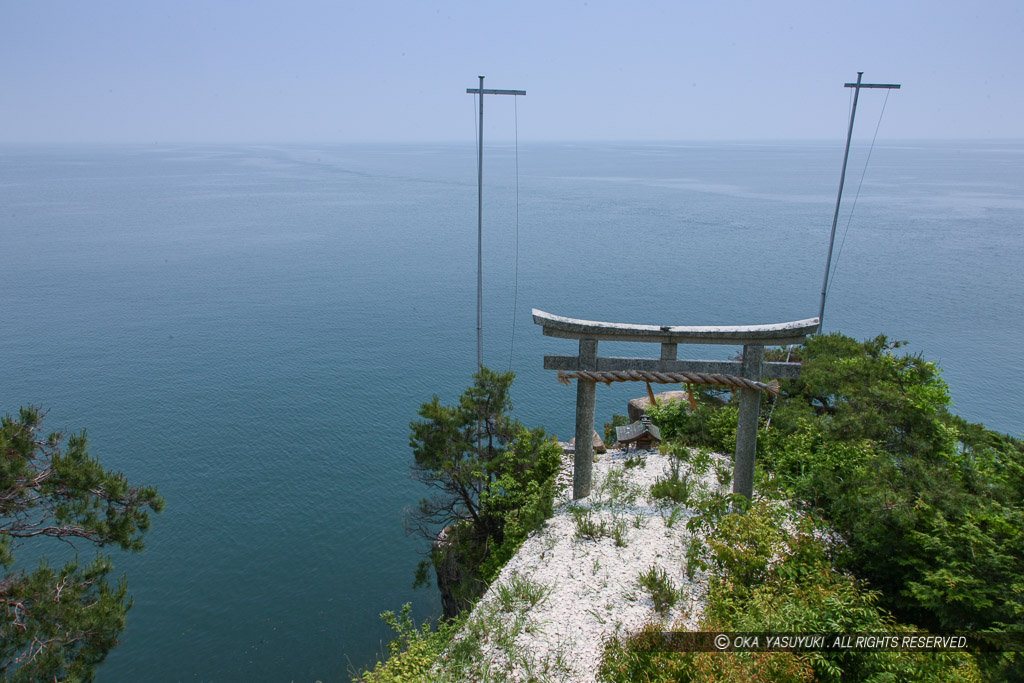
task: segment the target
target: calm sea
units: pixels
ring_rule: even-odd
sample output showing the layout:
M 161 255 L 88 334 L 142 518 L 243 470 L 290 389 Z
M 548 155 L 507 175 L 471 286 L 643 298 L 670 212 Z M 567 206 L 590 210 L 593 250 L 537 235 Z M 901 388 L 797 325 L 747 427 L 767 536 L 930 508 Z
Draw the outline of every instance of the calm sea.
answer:
M 114 555 L 136 599 L 123 640 L 100 670 L 100 680 L 281 681 L 347 680 L 347 667 L 368 665 L 389 635 L 377 615 L 411 600 L 420 619 L 439 610 L 436 592 L 409 587 L 424 543 L 403 533 L 402 510 L 426 493 L 409 475 L 408 423 L 432 393 L 453 402 L 475 368 L 476 166 L 474 146 L 154 146 L 0 147 L 0 300 L 0 412 L 30 403 L 49 408 L 49 427 L 88 431 L 94 454 L 134 482 L 155 483 L 168 500 L 140 555 Z M 842 151 L 841 144 L 522 144 L 517 159 L 511 146 L 488 147 L 485 172 L 485 363 L 518 372 L 514 398 L 520 420 L 571 437 L 575 393 L 542 369 L 542 355 L 573 353 L 572 342 L 541 337 L 529 309 L 589 319 L 662 324 L 751 324 L 815 317 Z M 941 365 L 960 415 L 1020 436 L 1024 373 L 1019 347 L 1024 327 L 1024 142 L 876 145 L 849 228 L 845 211 L 838 230 L 843 242 L 824 325 L 859 338 L 885 333 Z M 598 389 L 598 423 L 622 412 L 637 387 Z M 845 206 L 851 205 L 868 149 L 856 147 L 851 162 Z M 681 357 L 728 357 L 738 348 L 681 349 Z M 632 356 L 657 351 L 607 343 L 601 353 Z

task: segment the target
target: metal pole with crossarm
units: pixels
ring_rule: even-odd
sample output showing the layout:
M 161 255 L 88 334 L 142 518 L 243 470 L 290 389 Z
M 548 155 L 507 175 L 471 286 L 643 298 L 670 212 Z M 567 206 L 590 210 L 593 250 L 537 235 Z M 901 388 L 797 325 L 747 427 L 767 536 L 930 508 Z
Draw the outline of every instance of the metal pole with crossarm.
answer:
M 823 329 L 823 320 L 827 288 L 837 224 L 844 185 L 855 117 L 860 90 L 864 88 L 875 89 L 900 89 L 901 84 L 866 84 L 861 82 L 863 72 L 857 72 L 857 83 L 845 83 L 844 87 L 855 89 L 851 111 L 840 181 L 831 232 L 824 279 L 822 288 L 819 315 L 819 334 Z
M 477 350 L 478 372 L 483 366 L 482 341 L 482 290 L 482 196 L 483 146 L 483 95 L 526 95 L 525 91 L 515 90 L 483 89 L 484 76 L 479 76 L 479 88 L 473 89 L 467 89 L 466 93 L 479 95 L 478 161 L 478 251 L 477 294 Z

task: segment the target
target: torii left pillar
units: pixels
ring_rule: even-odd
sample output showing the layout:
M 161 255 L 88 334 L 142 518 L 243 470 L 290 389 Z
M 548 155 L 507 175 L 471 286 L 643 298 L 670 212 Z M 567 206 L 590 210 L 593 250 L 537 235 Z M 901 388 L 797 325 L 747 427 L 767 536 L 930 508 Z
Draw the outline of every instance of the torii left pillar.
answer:
M 592 483 L 593 441 L 596 392 L 596 382 L 578 381 L 576 410 L 573 490 L 573 499 L 579 499 L 589 495 Z M 579 369 L 596 370 L 598 341 L 593 339 L 580 339 L 579 344 Z

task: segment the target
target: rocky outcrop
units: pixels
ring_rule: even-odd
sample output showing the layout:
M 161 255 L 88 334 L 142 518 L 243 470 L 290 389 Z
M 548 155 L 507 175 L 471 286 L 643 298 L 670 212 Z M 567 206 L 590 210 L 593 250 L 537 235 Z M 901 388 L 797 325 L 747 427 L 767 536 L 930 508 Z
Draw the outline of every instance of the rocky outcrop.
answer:
M 595 430 L 593 433 L 593 452 L 599 454 L 605 453 L 607 450 L 606 444 L 600 434 Z M 569 443 L 570 447 L 574 450 L 575 443 L 575 439 L 571 439 Z
M 630 422 L 638 422 L 645 413 L 647 408 L 650 404 L 650 399 L 647 395 L 629 401 L 627 410 Z M 689 397 L 687 391 L 666 391 L 654 395 L 659 405 L 664 401 L 677 400 L 689 401 Z
M 455 532 L 454 526 L 446 526 L 438 535 L 432 546 L 432 552 L 438 588 L 441 595 L 443 613 L 446 618 L 455 618 L 463 608 L 470 607 L 472 603 L 467 604 L 457 597 L 464 582 L 463 570 L 459 562 L 460 558 L 452 537 Z

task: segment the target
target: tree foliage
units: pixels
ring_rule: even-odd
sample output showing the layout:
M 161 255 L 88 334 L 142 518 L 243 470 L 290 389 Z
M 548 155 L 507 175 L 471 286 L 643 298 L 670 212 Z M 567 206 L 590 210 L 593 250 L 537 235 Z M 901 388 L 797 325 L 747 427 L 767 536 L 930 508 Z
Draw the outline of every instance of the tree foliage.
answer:
M 896 356 L 898 346 L 881 337 L 860 344 L 838 334 L 812 338 L 804 350 L 802 379 L 787 387 L 784 406 L 781 402 L 764 444 L 765 465 L 774 471 L 778 483 L 811 508 L 821 510 L 850 546 L 847 565 L 883 593 L 885 604 L 903 619 L 933 629 L 1024 630 L 1024 442 L 965 422 L 949 413 L 950 397 L 935 365 L 915 356 Z
M 909 634 L 917 630 L 898 622 L 877 604 L 880 596 L 849 575 L 836 570 L 832 557 L 834 548 L 821 538 L 829 533 L 815 519 L 796 513 L 788 506 L 762 498 L 752 503 L 726 495 L 697 501 L 690 527 L 699 526 L 708 536 L 688 560 L 711 572 L 707 601 L 698 631 L 712 632 L 839 634 L 864 633 Z M 950 653 L 825 651 L 789 652 L 670 652 L 664 645 L 664 626 L 655 624 L 635 636 L 613 640 L 607 645 L 602 670 L 605 681 L 659 680 L 668 681 L 961 681 L 965 683 L 981 680 L 976 663 L 968 653 Z M 729 514 L 736 503 L 746 506 L 745 514 Z
M 16 418 L 8 414 L 0 420 L 0 562 L 5 572 L 0 582 L 0 607 L 4 612 L 0 631 L 0 674 L 16 680 L 90 680 L 95 666 L 104 660 L 125 625 L 125 615 L 131 604 L 124 579 L 112 582 L 108 577 L 113 568 L 110 559 L 100 555 L 84 565 L 77 558 L 56 569 L 43 558 L 34 571 L 14 570 L 16 544 L 31 539 L 59 539 L 73 544 L 83 541 L 100 548 L 111 544 L 132 552 L 143 549 L 142 534 L 150 527 L 149 511 L 160 512 L 164 503 L 154 487 L 131 487 L 121 473 L 107 471 L 88 453 L 85 431 L 67 438 L 56 432 L 43 437 L 42 417 L 36 408 L 22 408 Z
M 481 497 L 486 498 L 494 479 L 496 464 L 515 435 L 516 424 L 505 414 L 513 407 L 508 393 L 513 375 L 496 373 L 485 368 L 474 376 L 474 382 L 461 396 L 457 406 L 445 406 L 435 394 L 429 403 L 423 404 L 419 412 L 424 421 L 411 423 L 410 444 L 415 458 L 414 476 L 439 492 L 421 502 L 416 522 L 429 525 L 423 529 L 428 536 L 439 527 L 469 518 L 482 531 L 491 531 L 497 520 L 483 517 Z
M 901 622 L 932 630 L 1024 632 L 1024 441 L 996 433 L 951 414 L 949 391 L 937 366 L 916 354 L 899 354 L 903 344 L 880 336 L 861 342 L 839 334 L 813 336 L 790 357 L 803 365 L 799 380 L 783 381 L 778 402 L 764 401 L 758 447 L 757 490 L 763 493 L 774 489 L 793 499 L 803 509 L 826 520 L 844 541 L 844 552 L 836 558 L 837 567 L 852 572 L 878 595 L 878 604 Z M 995 680 L 1024 680 L 1024 667 L 1007 656 L 1000 661 L 984 660 L 986 673 Z M 675 419 L 691 440 L 709 439 L 689 421 Z
M 418 411 L 423 420 L 411 422 L 410 444 L 414 455 L 413 475 L 434 490 L 433 496 L 423 499 L 409 518 L 411 527 L 433 541 L 445 528 L 446 551 L 435 548 L 431 558 L 435 567 L 454 559 L 461 573 L 459 601 L 464 608 L 477 598 L 530 532 L 539 526 L 552 512 L 554 478 L 559 465 L 562 450 L 541 428 L 530 430 L 507 414 L 512 408 L 509 393 L 514 373 L 498 373 L 483 367 L 474 377 L 473 384 L 465 390 L 456 406 L 443 405 L 436 395 Z M 421 571 L 419 581 L 426 579 Z

